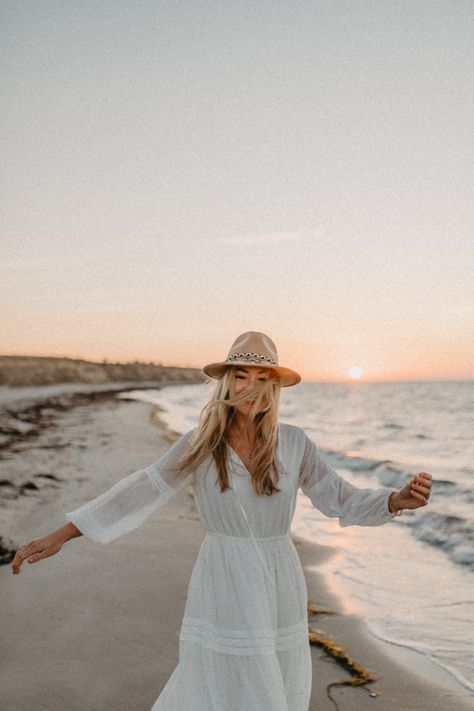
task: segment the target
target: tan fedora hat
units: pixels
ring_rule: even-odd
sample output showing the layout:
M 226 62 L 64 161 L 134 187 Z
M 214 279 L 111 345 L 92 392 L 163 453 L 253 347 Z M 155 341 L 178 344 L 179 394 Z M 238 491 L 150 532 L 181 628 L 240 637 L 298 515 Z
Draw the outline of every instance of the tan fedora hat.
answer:
M 239 335 L 232 345 L 225 361 L 209 364 L 203 367 L 204 373 L 213 379 L 219 379 L 224 373 L 227 366 L 234 365 L 267 367 L 275 371 L 282 387 L 297 385 L 301 380 L 301 376 L 294 370 L 278 365 L 277 349 L 274 342 L 265 333 L 250 331 Z

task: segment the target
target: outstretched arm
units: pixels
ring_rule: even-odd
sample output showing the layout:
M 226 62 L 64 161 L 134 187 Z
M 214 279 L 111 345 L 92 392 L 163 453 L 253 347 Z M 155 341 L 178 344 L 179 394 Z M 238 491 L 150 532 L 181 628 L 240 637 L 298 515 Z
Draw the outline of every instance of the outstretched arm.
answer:
M 310 499 L 315 507 L 328 517 L 338 517 L 340 526 L 358 525 L 375 526 L 384 524 L 391 520 L 404 508 L 417 508 L 428 503 L 431 487 L 431 475 L 426 473 L 417 474 L 400 490 L 383 488 L 373 489 L 356 487 L 345 480 L 327 463 L 312 440 L 304 432 L 304 452 L 300 470 L 300 488 Z
M 164 505 L 190 480 L 192 471 L 175 470 L 175 465 L 186 451 L 195 429 L 181 436 L 163 456 L 150 466 L 132 473 L 120 480 L 108 490 L 71 512 L 66 513 L 68 523 L 44 537 L 32 540 L 19 548 L 12 563 L 12 573 L 18 574 L 24 559 L 33 564 L 60 551 L 63 544 L 72 538 L 84 535 L 90 540 L 104 544 L 136 528 L 147 519 L 152 512 Z
M 190 479 L 191 471 L 175 470 L 174 467 L 186 450 L 195 430 L 194 429 L 181 436 L 163 456 L 150 466 L 132 473 L 120 480 L 107 491 L 75 510 L 66 514 L 67 519 L 71 522 L 90 540 L 104 544 L 136 528 L 148 518 L 151 513 L 167 503 Z

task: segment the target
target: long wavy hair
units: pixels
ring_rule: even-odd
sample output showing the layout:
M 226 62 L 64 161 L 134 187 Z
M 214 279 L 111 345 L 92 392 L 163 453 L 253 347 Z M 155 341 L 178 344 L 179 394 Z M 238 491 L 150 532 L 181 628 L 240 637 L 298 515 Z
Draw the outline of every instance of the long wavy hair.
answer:
M 236 410 L 234 406 L 252 399 L 249 417 L 256 422 L 256 446 L 252 479 L 253 486 L 258 495 L 270 495 L 280 491 L 277 485 L 281 474 L 277 455 L 278 433 L 278 421 L 281 385 L 271 369 L 266 369 L 267 379 L 254 388 L 246 390 L 239 395 L 231 396 L 231 385 L 233 393 L 237 366 L 227 366 L 223 375 L 218 381 L 210 399 L 201 411 L 198 427 L 188 446 L 188 450 L 176 465 L 177 469 L 189 468 L 194 470 L 211 455 L 215 460 L 221 493 L 230 488 L 228 466 L 230 456 L 229 447 L 229 438 Z M 206 383 L 215 382 L 209 378 Z

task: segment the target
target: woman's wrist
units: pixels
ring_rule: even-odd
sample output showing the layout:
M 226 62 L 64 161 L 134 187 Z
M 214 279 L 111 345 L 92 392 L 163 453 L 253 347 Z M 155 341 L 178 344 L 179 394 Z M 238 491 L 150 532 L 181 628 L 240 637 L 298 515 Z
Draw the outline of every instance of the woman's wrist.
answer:
M 392 491 L 388 498 L 388 507 L 389 513 L 394 514 L 401 515 L 402 511 L 402 508 L 398 500 L 398 491 Z
M 81 531 L 70 521 L 62 527 L 57 529 L 56 534 L 65 542 L 73 538 L 83 535 Z

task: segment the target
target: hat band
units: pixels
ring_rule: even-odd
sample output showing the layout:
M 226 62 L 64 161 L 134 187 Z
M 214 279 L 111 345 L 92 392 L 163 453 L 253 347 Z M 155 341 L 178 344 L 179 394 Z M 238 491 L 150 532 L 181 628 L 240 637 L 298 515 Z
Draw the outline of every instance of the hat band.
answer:
M 247 361 L 251 361 L 258 362 L 266 361 L 274 365 L 278 365 L 275 360 L 267 356 L 261 354 L 255 353 L 236 353 L 227 357 L 225 362 L 227 363 L 231 362 L 235 359 L 242 359 Z

